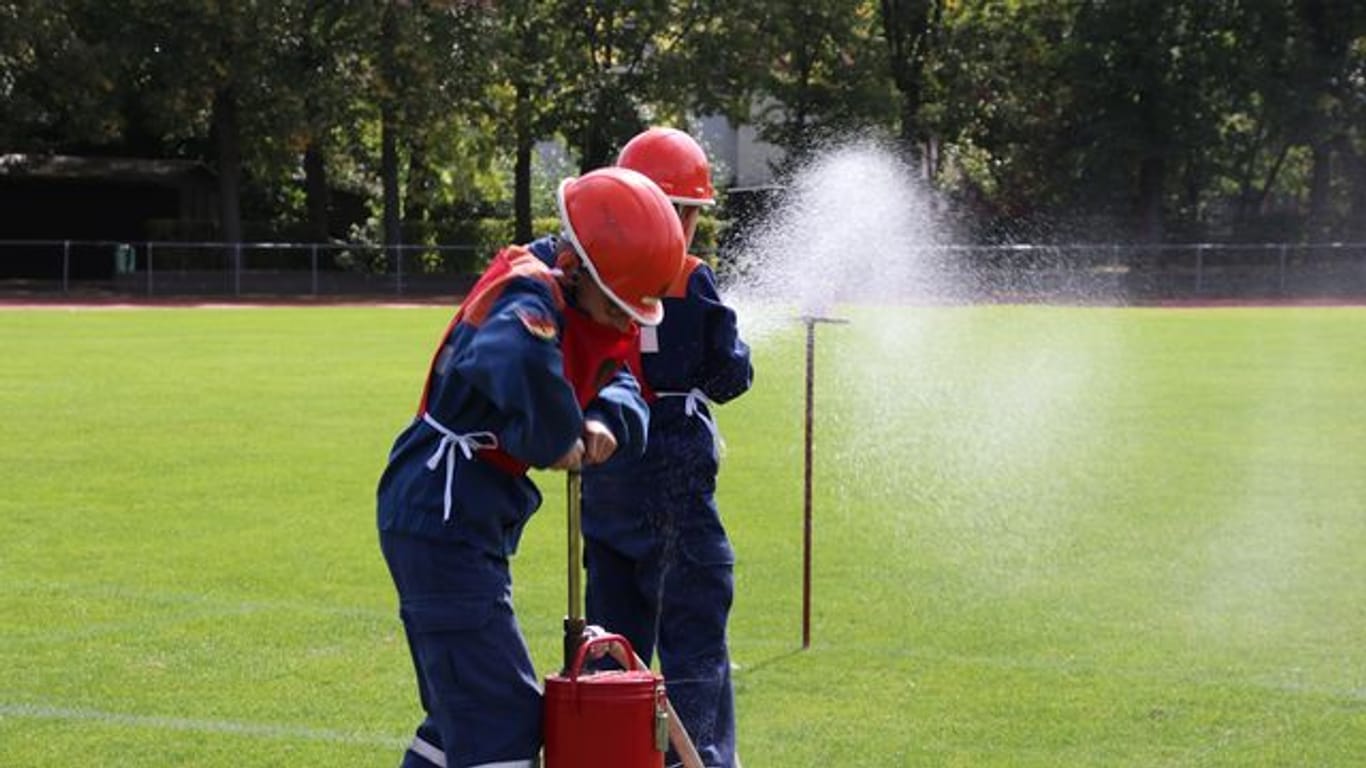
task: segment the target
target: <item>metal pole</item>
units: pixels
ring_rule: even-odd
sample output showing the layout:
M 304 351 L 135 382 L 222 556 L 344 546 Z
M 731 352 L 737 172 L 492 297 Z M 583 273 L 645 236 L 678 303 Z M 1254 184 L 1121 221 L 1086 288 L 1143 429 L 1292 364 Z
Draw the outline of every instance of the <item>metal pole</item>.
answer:
M 803 316 L 802 320 L 806 328 L 805 351 L 804 483 L 803 496 L 803 544 L 802 649 L 810 648 L 811 577 L 813 544 L 813 468 L 815 329 L 816 323 L 843 324 L 848 320 L 816 316 Z
M 146 243 L 147 265 L 147 292 L 148 296 L 153 295 L 153 283 L 154 279 L 153 274 L 153 243 L 150 241 Z
M 802 649 L 809 648 L 810 640 L 811 567 L 812 553 L 812 459 L 813 425 L 815 319 L 807 316 L 804 320 L 806 329 L 805 348 L 805 399 L 804 444 L 803 526 L 802 613 Z
M 70 248 L 70 240 L 63 240 L 63 247 L 62 274 L 62 293 L 65 294 L 69 293 Z
M 1203 267 L 1204 245 L 1198 245 L 1196 252 L 1195 294 L 1201 294 L 1203 291 Z
M 563 640 L 564 660 L 562 674 L 567 676 L 583 639 L 586 623 L 583 613 L 580 577 L 581 547 L 581 472 L 575 469 L 567 472 L 566 490 L 567 500 L 567 531 L 568 555 L 567 559 L 568 593 L 567 613 L 564 622 L 564 636 Z
M 396 276 L 396 294 L 403 295 L 403 245 L 399 244 L 395 246 Z
M 241 292 L 241 282 L 242 260 L 241 243 L 235 241 L 233 251 L 234 256 L 233 260 L 234 296 L 240 296 Z
M 311 285 L 312 295 L 316 297 L 318 294 L 318 271 L 317 248 L 317 243 L 311 244 Z

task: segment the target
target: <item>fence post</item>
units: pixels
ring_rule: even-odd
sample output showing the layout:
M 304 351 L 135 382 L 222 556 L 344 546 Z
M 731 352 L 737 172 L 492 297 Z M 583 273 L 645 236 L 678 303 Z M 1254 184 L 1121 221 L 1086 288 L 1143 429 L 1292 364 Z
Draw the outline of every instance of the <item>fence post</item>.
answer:
M 62 294 L 69 294 L 70 247 L 70 240 L 63 240 L 63 247 L 62 270 Z
M 1197 245 L 1196 254 L 1195 285 L 1195 293 L 1198 295 L 1203 293 L 1203 268 L 1205 244 Z
M 147 295 L 150 296 L 154 294 L 154 276 L 153 259 L 154 245 L 152 241 L 148 241 L 145 248 L 147 259 L 146 272 L 147 270 Z
M 403 245 L 398 243 L 395 247 L 396 275 L 396 292 L 399 296 L 403 294 Z
M 241 282 L 242 260 L 241 241 L 234 242 L 233 255 L 234 296 L 240 296 L 241 292 Z
M 318 294 L 318 265 L 317 244 L 313 243 L 310 248 L 311 252 L 311 293 L 315 298 Z

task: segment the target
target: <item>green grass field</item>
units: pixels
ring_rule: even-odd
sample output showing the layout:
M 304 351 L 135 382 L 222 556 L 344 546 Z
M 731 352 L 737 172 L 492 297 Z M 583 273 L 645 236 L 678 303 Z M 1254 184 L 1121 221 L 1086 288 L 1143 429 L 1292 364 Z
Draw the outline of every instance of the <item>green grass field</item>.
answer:
M 802 334 L 796 325 L 757 343 L 755 390 L 719 413 L 729 446 L 719 500 L 740 556 L 732 628 L 742 755 L 747 766 L 1354 766 L 1366 760 L 1366 313 L 1363 308 L 1173 309 L 979 307 L 851 311 L 852 325 L 819 329 L 813 647 L 800 651 Z M 443 309 L 270 308 L 0 311 L 0 766 L 146 766 L 394 766 L 418 713 L 407 653 L 373 527 L 373 489 L 391 440 L 412 412 L 432 345 L 449 315 Z M 560 476 L 540 475 L 547 502 L 531 523 L 514 566 L 518 611 L 539 668 L 556 669 L 564 602 L 564 504 Z

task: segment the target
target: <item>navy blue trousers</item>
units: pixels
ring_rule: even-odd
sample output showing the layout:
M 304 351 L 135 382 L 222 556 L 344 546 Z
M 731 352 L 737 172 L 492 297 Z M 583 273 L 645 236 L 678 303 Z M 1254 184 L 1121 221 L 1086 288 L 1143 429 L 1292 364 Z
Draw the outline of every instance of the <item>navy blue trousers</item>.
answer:
M 542 701 L 539 680 L 513 610 L 508 562 L 457 544 L 380 532 L 381 548 L 399 596 L 400 610 L 416 674 L 419 697 L 425 714 L 402 764 L 405 768 L 439 766 L 443 758 L 448 768 L 469 768 L 483 765 L 530 766 L 540 751 Z

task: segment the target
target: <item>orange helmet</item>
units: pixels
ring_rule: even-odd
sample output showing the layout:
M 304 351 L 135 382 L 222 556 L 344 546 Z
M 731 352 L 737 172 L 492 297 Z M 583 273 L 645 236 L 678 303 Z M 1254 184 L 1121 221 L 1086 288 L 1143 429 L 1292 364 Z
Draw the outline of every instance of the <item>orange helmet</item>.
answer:
M 641 172 L 656 182 L 673 203 L 686 205 L 709 206 L 715 203 L 708 160 L 702 147 L 687 133 L 673 128 L 650 128 L 631 139 L 622 149 L 616 165 Z
M 642 174 L 625 168 L 610 167 L 595 170 L 576 178 L 565 178 L 558 188 L 558 203 L 563 231 L 596 283 L 612 301 L 641 325 L 656 325 L 664 319 L 661 299 L 683 266 L 686 245 L 678 215 L 659 187 Z

